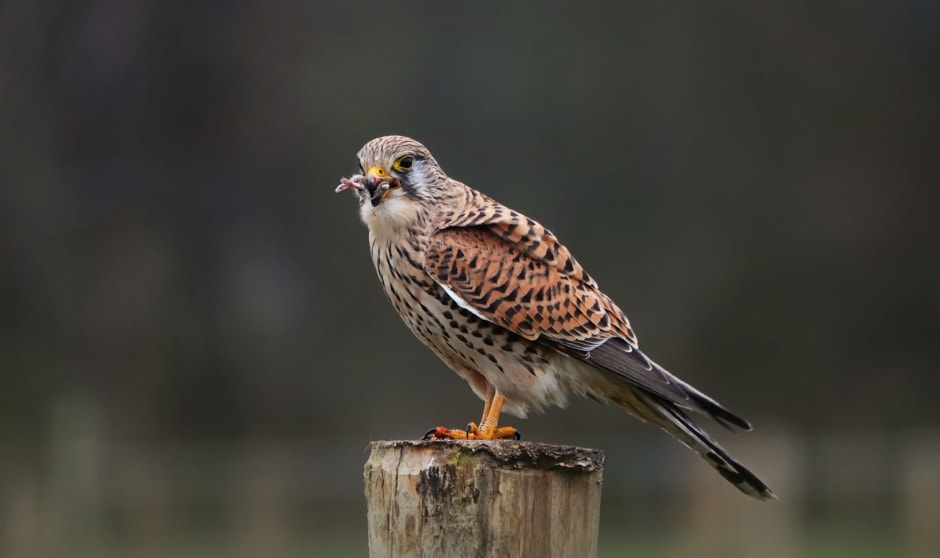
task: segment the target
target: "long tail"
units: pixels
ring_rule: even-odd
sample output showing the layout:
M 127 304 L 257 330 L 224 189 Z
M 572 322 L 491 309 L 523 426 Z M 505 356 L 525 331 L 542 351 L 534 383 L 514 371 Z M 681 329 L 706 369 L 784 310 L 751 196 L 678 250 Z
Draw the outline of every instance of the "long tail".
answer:
M 747 495 L 762 500 L 774 500 L 778 499 L 772 490 L 756 476 L 735 459 L 705 432 L 687 417 L 682 410 L 669 403 L 661 403 L 647 396 L 647 403 L 657 411 L 664 420 L 657 423 L 662 429 L 677 439 L 684 445 L 696 453 L 717 470 L 719 474 Z

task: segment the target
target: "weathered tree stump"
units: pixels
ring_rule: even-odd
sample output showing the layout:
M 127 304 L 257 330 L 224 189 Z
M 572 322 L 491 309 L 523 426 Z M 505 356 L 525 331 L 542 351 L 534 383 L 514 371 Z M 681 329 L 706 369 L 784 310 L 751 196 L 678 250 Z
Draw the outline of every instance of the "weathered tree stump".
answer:
M 603 455 L 602 451 L 575 447 L 512 441 L 378 441 L 372 443 L 372 451 L 364 470 L 370 558 L 401 557 L 537 557 L 596 557 L 601 493 Z

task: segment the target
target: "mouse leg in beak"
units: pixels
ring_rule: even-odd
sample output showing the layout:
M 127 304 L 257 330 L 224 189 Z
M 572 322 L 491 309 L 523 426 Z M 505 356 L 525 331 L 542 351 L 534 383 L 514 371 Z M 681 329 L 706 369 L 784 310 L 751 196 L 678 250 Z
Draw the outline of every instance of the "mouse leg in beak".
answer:
M 346 178 L 342 178 L 340 184 L 336 187 L 335 192 L 339 193 L 348 189 L 353 189 L 357 191 L 361 191 L 365 188 L 360 184 L 351 180 Z

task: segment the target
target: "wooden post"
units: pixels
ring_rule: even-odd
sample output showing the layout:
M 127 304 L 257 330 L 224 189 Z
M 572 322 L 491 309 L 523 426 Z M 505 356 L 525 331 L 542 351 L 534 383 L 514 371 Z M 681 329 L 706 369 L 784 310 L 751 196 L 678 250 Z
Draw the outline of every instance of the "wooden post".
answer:
M 596 557 L 601 492 L 603 455 L 601 451 L 575 447 L 511 441 L 378 441 L 372 443 L 372 451 L 364 470 L 367 507 L 370 558 L 415 557 L 539 557 Z

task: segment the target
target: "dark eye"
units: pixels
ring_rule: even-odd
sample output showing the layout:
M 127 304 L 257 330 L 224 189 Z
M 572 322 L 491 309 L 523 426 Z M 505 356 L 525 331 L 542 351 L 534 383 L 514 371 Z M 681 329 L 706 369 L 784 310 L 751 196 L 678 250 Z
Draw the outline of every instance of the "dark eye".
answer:
M 361 161 L 357 160 L 358 167 L 359 171 L 359 174 L 364 174 L 364 169 L 362 165 Z
M 398 171 L 406 171 L 410 170 L 413 166 L 414 162 L 414 156 L 404 156 L 398 160 L 394 163 L 393 168 Z

